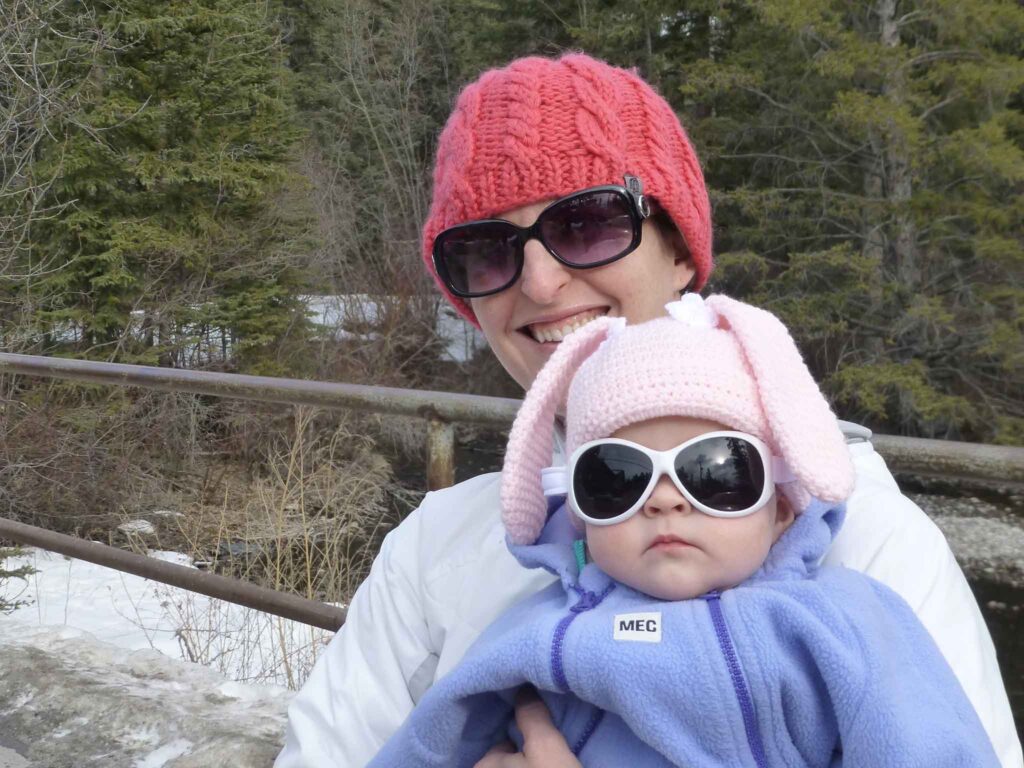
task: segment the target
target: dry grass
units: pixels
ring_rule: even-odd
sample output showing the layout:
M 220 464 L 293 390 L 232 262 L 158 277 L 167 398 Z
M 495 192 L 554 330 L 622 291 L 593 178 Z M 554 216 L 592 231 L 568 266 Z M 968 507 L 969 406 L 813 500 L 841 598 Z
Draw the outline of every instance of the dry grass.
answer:
M 209 499 L 189 507 L 177 521 L 178 531 L 186 544 L 184 549 L 198 560 L 216 563 L 217 569 L 275 589 L 293 591 L 313 599 L 345 603 L 367 571 L 384 530 L 396 522 L 389 513 L 388 488 L 391 483 L 391 465 L 378 453 L 373 439 L 353 432 L 347 419 L 338 420 L 330 431 L 319 429 L 313 409 L 296 409 L 291 444 L 274 445 L 262 464 L 263 472 L 254 478 L 248 473 L 221 474 L 216 484 L 221 503 L 211 504 Z
M 0 512 L 14 519 L 144 552 L 163 549 L 178 552 L 219 573 L 320 601 L 345 605 L 367 574 L 385 533 L 419 500 L 420 493 L 401 487 L 395 475 L 420 481 L 426 431 L 421 420 L 257 404 L 226 399 L 0 376 Z M 299 686 L 330 634 L 227 604 L 166 589 L 165 608 L 176 624 L 183 657 L 215 667 L 235 678 Z M 431 307 L 398 303 L 381 308 L 374 320 L 379 327 L 336 345 L 325 335 L 317 369 L 320 378 L 353 379 L 355 369 L 370 380 L 388 371 L 390 384 L 430 384 L 440 366 L 427 364 L 438 352 L 426 319 Z M 127 532 L 118 526 L 141 518 L 151 523 L 154 532 Z
M 304 408 L 284 408 L 194 397 L 57 385 L 8 390 L 0 414 L 0 505 L 6 515 L 48 528 L 98 539 L 139 551 L 166 550 L 180 552 L 216 572 L 315 600 L 345 605 L 368 572 L 384 535 L 418 500 L 418 494 L 399 487 L 384 452 L 422 454 L 422 427 L 414 420 L 389 419 Z M 165 589 L 165 608 L 177 626 L 183 657 L 217 668 L 234 678 L 299 686 L 331 634 L 228 604 Z M 152 524 L 152 533 L 129 533 L 117 526 L 141 518 Z
M 274 441 L 259 465 L 262 470 L 256 477 L 242 468 L 223 468 L 201 499 L 176 515 L 159 517 L 156 539 L 145 543 L 135 536 L 134 545 L 173 549 L 190 555 L 196 563 L 223 573 L 274 589 L 300 594 L 310 599 L 346 606 L 368 571 L 384 534 L 396 523 L 394 496 L 403 494 L 393 483 L 390 464 L 377 452 L 375 441 L 355 429 L 355 419 L 332 415 L 327 419 L 312 409 L 295 409 L 290 439 Z M 302 684 L 331 633 L 219 601 L 212 601 L 168 589 L 164 606 L 179 628 L 178 637 L 184 658 L 216 668 L 233 679 L 281 684 L 295 689 Z M 212 503 L 211 491 L 220 495 L 220 503 Z

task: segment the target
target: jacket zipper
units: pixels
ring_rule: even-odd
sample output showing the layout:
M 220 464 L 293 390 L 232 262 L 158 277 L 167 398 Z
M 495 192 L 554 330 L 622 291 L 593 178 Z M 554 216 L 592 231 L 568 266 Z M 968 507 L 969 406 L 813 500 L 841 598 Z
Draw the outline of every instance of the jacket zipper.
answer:
M 596 713 L 592 716 L 580 737 L 572 747 L 571 751 L 574 756 L 578 757 L 588 742 L 603 718 L 604 714 L 604 710 L 596 709 Z
M 563 662 L 563 641 L 569 626 L 575 618 L 584 612 L 591 610 L 601 603 L 614 587 L 614 582 L 599 594 L 574 586 L 579 595 L 579 599 L 567 615 L 562 618 L 556 627 L 552 642 L 551 657 L 551 664 L 552 676 L 557 686 L 563 691 L 567 693 L 571 692 L 565 674 Z M 577 757 L 587 743 L 599 724 L 604 714 L 603 710 L 598 709 L 585 728 L 581 736 L 572 747 L 572 753 Z
M 569 626 L 577 616 L 596 607 L 611 592 L 615 585 L 611 583 L 604 591 L 599 594 L 575 586 L 573 587 L 579 595 L 578 601 L 570 608 L 570 612 L 562 618 L 556 627 L 552 642 L 551 655 L 551 665 L 552 677 L 561 690 L 567 693 L 571 692 L 565 675 L 562 657 L 562 644 Z
M 710 593 L 704 597 L 709 609 L 719 646 L 725 659 L 742 714 L 747 741 L 751 754 L 758 768 L 769 768 L 753 704 L 725 619 L 720 602 L 720 593 Z

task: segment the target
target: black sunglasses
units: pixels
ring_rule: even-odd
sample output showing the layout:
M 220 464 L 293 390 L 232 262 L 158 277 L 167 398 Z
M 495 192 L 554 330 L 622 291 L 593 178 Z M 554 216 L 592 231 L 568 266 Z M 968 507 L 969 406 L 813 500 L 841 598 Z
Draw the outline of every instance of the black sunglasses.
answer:
M 585 269 L 603 266 L 622 258 L 637 248 L 641 241 L 643 219 L 650 217 L 650 207 L 638 177 L 624 175 L 625 186 L 611 185 L 595 187 L 576 192 L 553 202 L 541 212 L 532 226 L 523 228 L 502 219 L 492 219 L 472 221 L 443 230 L 433 243 L 433 258 L 436 271 L 451 292 L 459 297 L 474 298 L 495 294 L 513 285 L 522 273 L 526 241 L 538 239 L 555 259 L 569 268 Z

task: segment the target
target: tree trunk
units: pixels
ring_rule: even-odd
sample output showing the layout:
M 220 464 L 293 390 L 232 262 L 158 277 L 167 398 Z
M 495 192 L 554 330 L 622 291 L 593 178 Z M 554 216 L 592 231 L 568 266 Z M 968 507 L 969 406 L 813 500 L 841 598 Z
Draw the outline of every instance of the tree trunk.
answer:
M 907 138 L 902 128 L 894 121 L 890 121 L 883 135 L 884 193 L 894 212 L 892 228 L 893 235 L 888 250 L 888 271 L 911 296 L 920 287 L 920 270 L 917 242 L 917 231 L 910 209 L 910 204 L 913 191 L 913 174 Z M 900 44 L 899 29 L 895 21 L 896 0 L 880 0 L 877 7 L 881 40 L 884 46 L 894 48 Z M 883 95 L 896 107 L 906 104 L 906 86 L 904 70 L 898 67 L 886 75 L 882 89 Z

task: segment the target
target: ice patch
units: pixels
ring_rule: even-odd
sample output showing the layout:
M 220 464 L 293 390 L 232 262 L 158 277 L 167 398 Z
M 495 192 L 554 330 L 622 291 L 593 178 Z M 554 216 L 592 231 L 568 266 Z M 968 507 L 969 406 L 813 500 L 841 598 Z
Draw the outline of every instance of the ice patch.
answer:
M 31 768 L 31 764 L 23 757 L 13 750 L 0 746 L 0 768 Z
M 148 556 L 154 559 L 160 560 L 188 567 L 195 565 L 189 556 L 178 552 L 158 550 L 153 550 L 148 552 Z

